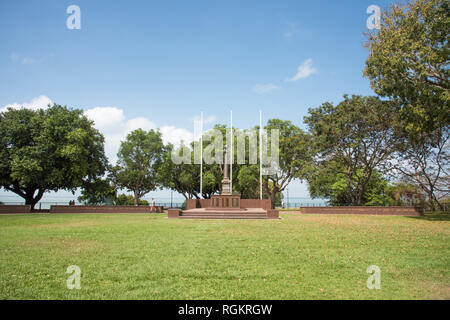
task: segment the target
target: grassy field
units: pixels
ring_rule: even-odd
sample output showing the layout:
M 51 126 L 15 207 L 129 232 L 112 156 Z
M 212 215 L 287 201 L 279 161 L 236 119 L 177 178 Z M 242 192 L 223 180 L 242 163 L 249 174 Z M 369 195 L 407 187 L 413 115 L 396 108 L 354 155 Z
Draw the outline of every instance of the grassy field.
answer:
M 204 220 L 186 220 L 168 219 L 165 214 L 153 215 L 135 214 L 119 215 L 36 215 L 0 215 L 0 299 L 422 299 L 450 299 L 450 219 L 446 216 L 424 217 L 364 216 L 321 216 L 283 214 L 280 221 Z M 68 265 L 79 265 L 82 273 L 80 290 L 69 290 L 66 286 Z M 366 268 L 371 265 L 378 265 L 381 269 L 381 290 L 368 290 Z

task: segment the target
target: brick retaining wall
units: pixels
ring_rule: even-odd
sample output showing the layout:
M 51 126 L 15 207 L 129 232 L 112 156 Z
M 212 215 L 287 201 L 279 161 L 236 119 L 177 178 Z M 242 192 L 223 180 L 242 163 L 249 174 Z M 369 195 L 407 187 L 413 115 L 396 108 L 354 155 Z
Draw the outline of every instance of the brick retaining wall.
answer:
M 189 210 L 197 208 L 206 208 L 211 206 L 211 199 L 188 199 L 186 205 L 186 210 Z
M 271 209 L 267 210 L 267 218 L 270 219 L 277 219 L 281 218 L 279 216 L 279 212 L 278 210 L 274 210 Z
M 177 209 L 168 209 L 168 218 L 179 218 L 182 211 L 183 210 Z
M 265 199 L 261 200 L 257 199 L 241 199 L 241 208 L 261 208 L 265 210 L 270 210 L 272 209 L 271 204 L 271 200 L 269 199 Z
M 152 206 L 70 206 L 58 205 L 54 205 L 50 207 L 50 213 L 152 213 Z M 163 212 L 162 207 L 156 207 L 156 212 Z
M 0 214 L 19 214 L 30 213 L 30 205 L 0 205 Z
M 422 208 L 412 207 L 370 207 L 364 206 L 366 207 L 301 207 L 300 212 L 304 214 L 345 214 L 368 215 L 399 215 L 403 216 L 407 215 L 412 216 L 419 216 L 424 214 Z

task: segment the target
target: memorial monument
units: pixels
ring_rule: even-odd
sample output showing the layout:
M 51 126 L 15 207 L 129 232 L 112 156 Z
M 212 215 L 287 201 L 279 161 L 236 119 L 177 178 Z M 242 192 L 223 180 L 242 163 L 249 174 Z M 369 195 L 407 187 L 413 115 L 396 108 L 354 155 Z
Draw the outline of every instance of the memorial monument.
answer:
M 229 160 L 228 147 L 225 145 L 224 176 L 220 194 L 211 196 L 211 199 L 191 199 L 187 200 L 186 210 L 174 209 L 168 209 L 168 218 L 203 219 L 279 219 L 279 212 L 272 209 L 271 199 L 241 199 L 241 195 L 231 191 L 231 182 L 229 172 L 230 165 Z

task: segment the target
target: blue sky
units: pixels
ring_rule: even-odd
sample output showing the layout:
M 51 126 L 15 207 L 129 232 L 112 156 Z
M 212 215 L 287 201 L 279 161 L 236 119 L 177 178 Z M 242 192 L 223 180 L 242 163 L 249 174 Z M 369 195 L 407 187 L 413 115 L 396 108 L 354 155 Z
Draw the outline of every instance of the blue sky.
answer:
M 384 9 L 391 1 L 368 0 L 312 1 L 131 1 L 8 1 L 2 0 L 0 6 L 0 108 L 10 105 L 37 104 L 49 101 L 86 110 L 105 132 L 109 145 L 107 151 L 112 154 L 126 131 L 141 126 L 145 128 L 158 127 L 165 128 L 166 136 L 174 138 L 187 135 L 188 130 L 193 132 L 193 118 L 203 110 L 210 121 L 208 126 L 218 123 L 228 123 L 229 111 L 233 107 L 234 125 L 241 128 L 252 127 L 258 123 L 258 110 L 262 108 L 265 120 L 272 118 L 288 119 L 303 127 L 303 118 L 309 107 L 316 107 L 327 101 L 338 102 L 345 93 L 367 95 L 373 94 L 368 80 L 363 78 L 362 72 L 368 53 L 364 47 L 368 6 L 375 4 Z M 73 3 L 81 8 L 81 30 L 69 30 L 66 26 L 66 8 Z M 290 196 L 308 196 L 305 186 L 296 182 L 291 188 Z M 168 196 L 163 191 L 149 195 Z

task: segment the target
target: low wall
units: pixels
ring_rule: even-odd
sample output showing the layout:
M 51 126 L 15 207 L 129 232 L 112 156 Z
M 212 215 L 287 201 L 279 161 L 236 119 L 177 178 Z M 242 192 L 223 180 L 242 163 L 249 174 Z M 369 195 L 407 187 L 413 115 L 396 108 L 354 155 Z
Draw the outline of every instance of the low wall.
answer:
M 241 205 L 240 203 L 241 208 L 261 208 L 265 210 L 271 210 L 271 200 L 269 199 L 262 199 L 264 200 L 256 199 L 241 199 Z
M 198 208 L 206 208 L 211 207 L 211 199 L 188 199 L 186 205 L 186 209 L 188 210 Z
M 179 209 L 168 209 L 168 218 L 179 218 L 182 211 Z
M 261 200 L 257 199 L 240 199 L 240 208 L 261 208 L 265 210 L 270 210 L 271 208 L 271 200 L 269 199 L 265 199 Z M 207 208 L 211 207 L 211 200 L 209 199 L 189 199 L 187 200 L 186 209 L 188 210 L 198 208 Z
M 304 214 L 345 214 L 368 215 L 399 215 L 403 216 L 407 215 L 412 216 L 419 216 L 424 214 L 422 208 L 412 207 L 370 207 L 366 206 L 364 207 L 301 207 L 300 212 Z
M 31 209 L 30 205 L 0 205 L 0 214 L 19 214 L 30 213 L 30 209 Z
M 279 216 L 279 211 L 277 210 L 270 209 L 268 210 L 267 211 L 267 215 L 268 219 L 277 219 L 281 218 Z
M 157 209 L 152 211 L 152 206 L 74 206 L 54 205 L 50 207 L 50 213 L 146 213 L 163 212 L 163 207 L 159 206 L 154 208 Z

